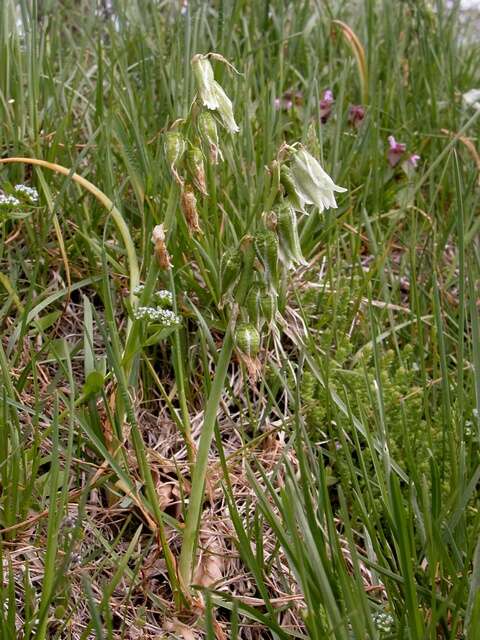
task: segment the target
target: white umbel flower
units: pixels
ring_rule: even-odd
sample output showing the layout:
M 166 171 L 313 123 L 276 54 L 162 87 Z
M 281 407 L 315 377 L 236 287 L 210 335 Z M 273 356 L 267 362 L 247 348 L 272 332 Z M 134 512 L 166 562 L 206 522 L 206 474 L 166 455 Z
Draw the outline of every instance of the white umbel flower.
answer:
M 198 92 L 203 105 L 210 110 L 218 111 L 225 128 L 232 133 L 238 132 L 239 128 L 235 121 L 233 111 L 233 107 L 232 103 L 219 83 L 215 81 L 212 67 L 209 58 L 200 54 L 196 54 L 192 59 L 192 67 L 197 86 Z
M 294 152 L 291 168 L 292 176 L 295 184 L 295 188 L 298 196 L 304 204 L 309 204 L 317 206 L 321 212 L 330 208 L 337 208 L 334 192 L 344 192 L 348 189 L 339 186 L 334 183 L 332 179 L 324 170 L 316 159 L 308 153 L 303 146 Z
M 143 306 L 139 306 L 134 312 L 134 318 L 137 320 L 146 320 L 160 324 L 167 328 L 179 326 L 181 323 L 181 318 L 171 310 L 157 307 Z
M 17 184 L 14 188 L 17 193 L 21 193 L 33 203 L 38 202 L 39 198 L 38 191 L 34 187 L 30 187 L 24 184 Z
M 20 200 L 14 196 L 6 194 L 0 192 L 0 205 L 4 206 L 16 206 L 20 204 Z

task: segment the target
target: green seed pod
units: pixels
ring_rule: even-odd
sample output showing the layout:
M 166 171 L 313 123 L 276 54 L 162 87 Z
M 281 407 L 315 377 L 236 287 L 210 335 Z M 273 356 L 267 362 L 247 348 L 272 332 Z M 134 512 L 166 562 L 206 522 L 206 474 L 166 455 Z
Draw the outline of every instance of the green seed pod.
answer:
M 278 284 L 278 264 L 279 242 L 276 233 L 270 229 L 269 229 L 257 235 L 255 240 L 256 252 L 264 267 L 266 279 L 271 287 L 276 291 Z
M 284 189 L 286 196 L 293 206 L 297 211 L 305 212 L 304 206 L 304 202 L 297 192 L 295 183 L 292 172 L 288 166 L 282 165 L 280 172 L 280 181 Z
M 202 111 L 198 116 L 197 121 L 197 125 L 200 136 L 205 145 L 208 147 L 210 159 L 213 164 L 217 164 L 223 158 L 219 146 L 219 139 L 216 121 L 213 115 L 207 111 Z
M 285 203 L 277 209 L 277 232 L 279 237 L 281 253 L 287 269 L 294 265 L 308 265 L 302 254 L 298 233 L 296 213 L 292 205 Z
M 248 292 L 251 287 L 254 275 L 254 261 L 255 257 L 254 238 L 250 235 L 246 234 L 240 241 L 240 249 L 242 256 L 242 261 L 241 276 L 235 294 L 236 302 L 241 306 L 243 306 Z
M 224 295 L 229 290 L 240 276 L 242 265 L 242 252 L 238 249 L 231 249 L 226 251 L 222 259 L 221 270 L 221 274 L 222 280 L 221 285 Z
M 277 295 L 273 290 L 269 290 L 263 292 L 260 296 L 259 300 L 260 310 L 262 317 L 264 318 L 268 325 L 274 324 L 277 312 Z
M 196 147 L 189 148 L 187 155 L 187 167 L 194 185 L 197 190 L 201 192 L 205 196 L 209 195 L 208 194 L 206 186 L 206 181 L 204 163 L 204 157 L 200 148 Z
M 167 162 L 173 175 L 176 180 L 182 182 L 178 173 L 186 148 L 186 142 L 181 133 L 177 131 L 168 131 L 165 135 L 165 153 Z
M 260 335 L 255 326 L 251 323 L 240 323 L 236 329 L 234 338 L 236 346 L 242 353 L 249 358 L 254 358 L 258 355 L 260 348 Z
M 258 283 L 254 283 L 249 290 L 246 297 L 245 303 L 248 314 L 250 321 L 256 324 L 258 322 L 259 318 L 260 303 L 261 289 Z

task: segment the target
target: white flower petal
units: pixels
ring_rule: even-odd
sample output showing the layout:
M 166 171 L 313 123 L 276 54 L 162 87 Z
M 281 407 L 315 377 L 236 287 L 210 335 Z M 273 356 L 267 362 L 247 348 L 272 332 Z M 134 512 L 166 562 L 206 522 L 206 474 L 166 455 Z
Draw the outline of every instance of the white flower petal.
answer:
M 233 107 L 232 103 L 221 86 L 216 81 L 214 84 L 215 93 L 217 98 L 218 106 L 217 108 L 224 124 L 228 131 L 235 133 L 239 131 L 239 128 L 235 121 L 233 111 Z
M 334 196 L 334 192 L 344 192 L 348 190 L 335 184 L 330 176 L 324 171 L 319 162 L 302 147 L 294 154 L 292 166 L 292 173 L 295 183 L 296 190 L 299 197 L 304 200 L 306 204 L 314 204 L 322 211 L 329 208 L 337 208 L 337 204 Z

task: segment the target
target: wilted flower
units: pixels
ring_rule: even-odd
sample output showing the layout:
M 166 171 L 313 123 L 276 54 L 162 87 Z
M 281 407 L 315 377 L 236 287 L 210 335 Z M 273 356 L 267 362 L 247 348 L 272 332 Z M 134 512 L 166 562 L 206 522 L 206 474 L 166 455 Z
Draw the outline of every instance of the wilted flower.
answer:
M 320 100 L 320 118 L 322 123 L 325 124 L 328 120 L 331 114 L 332 107 L 334 102 L 333 92 L 328 89 L 324 93 L 322 100 Z
M 406 150 L 406 143 L 401 143 L 396 141 L 393 135 L 388 137 L 389 150 L 388 148 L 387 157 L 389 162 L 392 167 L 396 166 L 402 157 Z
M 316 205 L 321 212 L 326 209 L 331 208 L 337 208 L 334 192 L 344 192 L 348 190 L 336 185 L 331 178 L 324 170 L 316 159 L 308 153 L 304 147 L 300 147 L 293 155 L 292 170 L 292 174 L 297 194 L 303 203 Z
M 365 110 L 363 106 L 359 105 L 351 105 L 349 108 L 349 112 L 348 119 L 349 123 L 357 128 L 361 125 L 365 117 Z
M 214 80 L 214 73 L 208 56 L 197 54 L 192 59 L 192 65 L 193 71 L 201 101 L 208 109 L 218 111 L 224 125 L 229 132 L 234 133 L 240 130 L 234 119 L 232 103 L 219 83 Z
M 189 229 L 195 233 L 201 232 L 198 215 L 196 197 L 190 185 L 187 185 L 181 195 L 181 207 L 185 217 Z
M 165 239 L 166 239 L 164 226 L 161 224 L 155 226 L 152 232 L 152 241 L 154 245 L 154 251 L 158 261 L 161 268 L 166 270 L 171 268 L 172 264 L 171 265 L 170 257 L 168 251 L 166 247 Z

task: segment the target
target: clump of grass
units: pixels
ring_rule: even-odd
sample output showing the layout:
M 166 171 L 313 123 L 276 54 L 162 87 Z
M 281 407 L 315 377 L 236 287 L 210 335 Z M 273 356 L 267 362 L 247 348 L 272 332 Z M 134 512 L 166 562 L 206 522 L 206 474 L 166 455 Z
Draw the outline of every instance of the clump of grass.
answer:
M 457 12 L 442 3 L 354 3 L 320 8 L 313 2 L 116 2 L 102 8 L 89 1 L 61 4 L 6 0 L 0 10 L 0 201 L 0 376 L 0 578 L 0 637 L 45 638 L 203 637 L 210 638 L 473 638 L 480 623 L 477 485 L 480 430 L 480 340 L 476 284 L 478 280 L 478 111 L 466 92 L 479 86 L 477 50 Z M 332 201 L 335 184 L 327 181 L 316 161 L 349 192 Z

